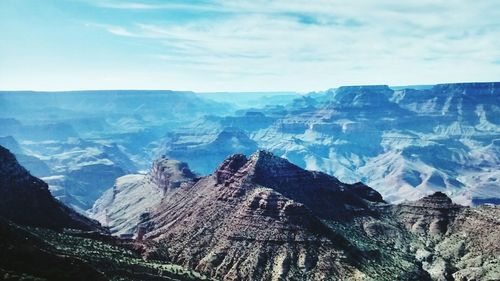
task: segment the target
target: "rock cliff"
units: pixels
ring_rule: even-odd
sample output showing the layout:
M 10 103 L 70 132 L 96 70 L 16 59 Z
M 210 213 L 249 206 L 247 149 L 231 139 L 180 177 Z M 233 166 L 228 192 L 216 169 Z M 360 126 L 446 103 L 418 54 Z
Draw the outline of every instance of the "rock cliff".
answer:
M 58 229 L 68 228 L 72 228 L 84 230 L 97 230 L 104 231 L 98 223 L 79 214 L 64 205 L 52 197 L 45 182 L 31 175 L 27 170 L 20 166 L 15 157 L 10 151 L 0 146 L 0 216 L 10 220 L 18 224 Z

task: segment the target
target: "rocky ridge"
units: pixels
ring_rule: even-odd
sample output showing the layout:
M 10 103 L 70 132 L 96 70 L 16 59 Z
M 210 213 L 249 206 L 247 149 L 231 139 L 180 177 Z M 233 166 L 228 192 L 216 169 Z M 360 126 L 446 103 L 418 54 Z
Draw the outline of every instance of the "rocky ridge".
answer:
M 89 219 L 77 213 L 53 198 L 49 191 L 46 183 L 30 174 L 27 170 L 20 166 L 15 157 L 10 151 L 0 145 L 0 192 L 2 195 L 0 198 L 0 216 L 10 220 L 18 224 L 58 229 L 69 228 L 79 229 L 88 231 L 93 230 L 104 231 L 97 222 Z
M 227 158 L 211 176 L 203 177 L 192 186 L 184 190 L 179 190 L 176 195 L 162 202 L 150 219 L 155 228 L 147 234 L 148 238 L 168 246 L 168 257 L 179 263 L 227 280 L 238 279 L 261 279 L 274 280 L 294 278 L 320 279 L 326 276 L 351 276 L 359 273 L 355 266 L 356 260 L 361 254 L 346 239 L 332 231 L 321 221 L 320 216 L 338 217 L 332 211 L 337 210 L 339 214 L 349 210 L 357 215 L 356 209 L 379 201 L 371 201 L 362 197 L 364 193 L 348 196 L 351 200 L 327 213 L 319 210 L 331 208 L 342 199 L 328 203 L 327 199 L 331 199 L 343 193 L 349 193 L 358 187 L 344 185 L 325 174 L 305 171 L 283 159 L 263 151 L 258 151 L 248 158 L 239 154 Z M 316 199 L 323 195 L 325 199 L 314 208 L 308 198 L 314 193 L 317 193 Z M 302 183 L 309 179 L 317 184 L 305 185 L 293 184 L 302 178 Z M 150 250 L 157 254 L 162 247 Z
M 470 208 L 455 204 L 444 194 L 439 192 L 416 201 L 393 205 L 385 203 L 379 193 L 364 184 L 345 184 L 324 173 L 304 170 L 266 151 L 258 151 L 249 157 L 238 153 L 229 157 L 210 175 L 197 179 L 164 194 L 161 200 L 148 210 L 148 216 L 133 222 L 145 226 L 145 240 L 155 242 L 143 252 L 145 258 L 158 256 L 222 280 L 276 280 L 289 279 L 312 280 L 395 280 L 494 280 L 500 271 L 500 266 L 496 263 L 500 250 L 491 234 L 499 233 L 498 207 Z M 162 182 L 168 182 L 165 177 L 172 173 L 165 173 Z
M 500 266 L 497 262 L 500 255 L 500 246 L 495 237 L 500 236 L 500 208 L 491 206 L 483 206 L 476 208 L 465 207 L 453 203 L 450 198 L 439 191 L 414 202 L 406 202 L 392 207 L 393 214 L 405 227 L 410 233 L 414 234 L 416 239 L 411 246 L 415 254 L 416 259 L 421 262 L 423 267 L 434 280 L 496 280 L 500 274 Z

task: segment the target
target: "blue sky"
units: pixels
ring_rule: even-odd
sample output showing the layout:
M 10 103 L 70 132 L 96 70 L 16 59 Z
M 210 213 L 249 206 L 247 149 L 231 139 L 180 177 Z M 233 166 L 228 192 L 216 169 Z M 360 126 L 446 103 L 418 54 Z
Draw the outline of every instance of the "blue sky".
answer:
M 295 0 L 271 1 L 249 0 L 218 1 L 36 0 L 0 0 L 0 90 L 161 89 L 208 91 L 306 91 L 321 90 L 342 85 L 369 84 L 403 85 L 466 81 L 500 81 L 500 3 L 496 0 L 435 0 L 379 1 Z

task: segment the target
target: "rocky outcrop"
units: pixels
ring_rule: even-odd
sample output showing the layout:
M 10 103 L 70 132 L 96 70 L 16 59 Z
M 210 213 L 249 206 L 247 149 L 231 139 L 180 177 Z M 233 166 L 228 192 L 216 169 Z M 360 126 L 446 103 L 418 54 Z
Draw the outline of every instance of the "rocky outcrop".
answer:
M 500 254 L 500 244 L 497 239 L 500 235 L 500 208 L 492 206 L 481 206 L 477 208 L 464 208 L 456 217 L 454 223 L 450 226 L 447 237 L 435 245 L 436 254 L 440 256 L 450 264 L 451 274 L 455 280 L 494 280 L 498 279 L 500 268 L 498 262 Z
M 150 222 L 154 225 L 154 230 L 146 234 L 147 239 L 156 240 L 160 246 L 150 251 L 156 255 L 160 253 L 173 261 L 197 269 L 214 277 L 226 280 L 272 280 L 299 279 L 310 280 L 343 278 L 360 274 L 357 264 L 362 254 L 343 237 L 330 229 L 321 219 L 338 220 L 348 220 L 357 216 L 370 215 L 370 204 L 379 204 L 383 202 L 379 194 L 365 186 L 344 184 L 326 174 L 304 170 L 266 151 L 258 151 L 248 158 L 240 154 L 228 157 L 212 175 L 202 178 L 189 188 L 179 190 L 175 195 L 163 201 L 152 215 Z
M 159 188 L 163 189 L 166 193 L 174 189 L 179 188 L 183 186 L 187 186 L 192 185 L 196 177 L 196 175 L 191 171 L 186 163 L 175 160 L 172 160 L 165 157 L 161 157 L 153 162 L 151 170 L 149 174 L 152 179 L 153 183 L 157 185 Z
M 403 203 L 395 206 L 395 212 L 397 217 L 400 217 L 407 228 L 414 233 L 428 237 L 439 238 L 446 234 L 450 225 L 452 225 L 456 217 L 464 207 L 453 203 L 451 199 L 446 194 L 439 192 L 435 193 L 414 202 Z
M 214 173 L 216 179 L 216 183 L 219 184 L 229 185 L 231 183 L 231 179 L 235 178 L 236 172 L 245 165 L 248 161 L 247 157 L 242 154 L 235 154 L 228 157 L 219 167 Z
M 134 174 L 128 175 L 118 178 L 112 188 L 108 189 L 95 203 L 93 207 L 89 212 L 89 216 L 109 228 L 112 234 L 117 235 L 125 234 L 132 235 L 136 235 L 140 227 L 139 226 L 144 220 L 149 218 L 150 214 L 154 211 L 163 200 L 175 194 L 176 189 L 187 188 L 193 185 L 197 180 L 196 176 L 189 168 L 187 164 L 179 161 L 162 157 L 154 161 L 150 171 L 146 174 Z
M 342 183 L 335 178 L 321 172 L 311 171 L 305 170 L 291 163 L 284 158 L 278 157 L 267 151 L 260 150 L 251 156 L 250 159 L 244 167 L 242 172 L 247 172 L 253 182 L 260 185 L 272 188 L 287 197 L 304 204 L 314 212 L 317 216 L 329 219 L 334 218 L 338 220 L 349 220 L 352 216 L 369 213 L 369 202 L 384 202 L 381 195 L 374 190 L 360 183 L 352 185 Z
M 156 161 L 149 175 L 132 175 L 121 178 L 110 192 L 111 200 L 105 205 L 112 220 L 114 233 L 140 233 L 140 239 L 146 241 L 144 258 L 161 258 L 202 272 L 217 279 L 231 280 L 452 280 L 459 277 L 464 280 L 491 280 L 500 269 L 495 262 L 500 252 L 494 238 L 500 229 L 497 207 L 470 208 L 455 204 L 445 193 L 438 192 L 416 201 L 393 205 L 385 203 L 380 194 L 363 183 L 346 184 L 321 172 L 308 171 L 266 151 L 258 151 L 248 157 L 242 154 L 231 155 L 220 164 L 212 175 L 194 179 L 185 164 L 163 158 Z
M 450 198 L 441 192 L 436 192 L 417 201 L 405 203 L 393 206 L 394 216 L 399 221 L 412 233 L 416 235 L 418 241 L 413 245 L 416 259 L 421 262 L 424 268 L 434 280 L 495 280 L 500 270 L 500 266 L 495 262 L 500 254 L 500 247 L 494 237 L 500 236 L 500 208 L 487 206 L 476 208 L 471 208 L 454 204 Z
M 84 230 L 102 230 L 97 222 L 91 220 L 79 214 L 62 204 L 52 197 L 45 182 L 33 176 L 25 169 L 19 165 L 14 155 L 0 145 L 0 216 L 10 220 L 18 224 L 59 229 L 68 228 L 72 228 Z

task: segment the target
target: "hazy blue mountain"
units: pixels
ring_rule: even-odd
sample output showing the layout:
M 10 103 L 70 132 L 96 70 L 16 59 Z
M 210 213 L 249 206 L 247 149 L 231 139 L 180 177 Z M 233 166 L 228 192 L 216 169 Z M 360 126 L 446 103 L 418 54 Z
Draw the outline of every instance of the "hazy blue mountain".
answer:
M 210 174 L 224 158 L 233 153 L 250 153 L 258 148 L 266 149 L 304 168 L 323 171 L 350 183 L 362 181 L 374 187 L 388 200 L 398 202 L 405 199 L 416 199 L 435 191 L 446 191 L 455 201 L 465 204 L 496 201 L 500 196 L 498 185 L 499 147 L 500 132 L 499 83 L 458 83 L 429 86 L 390 87 L 382 85 L 342 87 L 301 95 L 294 93 L 200 93 L 164 91 L 90 91 L 54 93 L 46 92 L 0 92 L 0 137 L 12 136 L 18 142 L 19 160 L 34 174 L 47 180 L 56 197 L 81 211 L 89 208 L 104 190 L 112 186 L 116 177 L 147 169 L 153 159 L 161 155 L 187 162 L 194 171 L 202 175 Z
M 267 106 L 273 106 L 281 104 L 286 104 L 297 98 L 301 96 L 299 93 L 293 92 L 210 92 L 206 93 L 199 93 L 198 95 L 204 98 L 210 99 L 219 102 L 224 103 L 228 103 L 235 107 L 239 109 L 246 108 L 261 108 Z
M 166 139 L 167 146 L 163 152 L 167 157 L 189 163 L 190 167 L 196 172 L 204 175 L 213 172 L 217 165 L 229 155 L 236 153 L 250 153 L 257 149 L 257 143 L 251 139 L 243 130 L 233 127 L 227 127 L 213 134 L 207 133 L 200 137 L 199 135 L 191 137 L 173 134 Z
M 148 167 L 157 154 L 157 149 L 166 133 L 174 128 L 187 125 L 208 114 L 215 114 L 222 116 L 234 110 L 227 105 L 210 100 L 190 92 L 135 90 L 118 91 L 33 92 L 0 92 L 0 143 L 13 150 L 21 164 L 36 176 L 41 177 L 49 183 L 50 189 L 54 196 L 66 204 L 82 212 L 90 208 L 103 191 L 112 186 L 116 178 Z
M 351 182 L 363 181 L 381 192 L 387 200 L 398 202 L 407 199 L 415 199 L 436 191 L 446 191 L 455 201 L 465 204 L 480 202 L 495 202 L 495 198 L 500 198 L 499 177 L 500 101 L 500 83 L 457 83 L 418 87 L 403 87 L 394 89 L 384 85 L 343 87 L 300 97 L 285 105 L 238 111 L 234 116 L 206 119 L 198 124 L 197 128 L 203 127 L 203 122 L 215 132 L 220 131 L 228 125 L 242 129 L 258 146 L 284 157 L 304 168 L 323 171 L 333 175 L 344 181 Z M 179 147 L 183 139 L 188 140 L 196 134 L 190 134 L 186 128 L 178 139 L 167 138 L 166 147 L 174 143 Z M 205 171 L 211 171 L 216 167 L 201 154 L 196 161 L 206 163 Z M 179 149 L 175 156 L 189 162 Z M 209 139 L 197 138 L 199 146 L 201 142 L 210 143 Z
M 50 167 L 45 162 L 38 158 L 32 155 L 27 155 L 30 153 L 22 148 L 20 144 L 11 136 L 7 136 L 3 137 L 0 137 L 0 145 L 6 148 L 13 153 L 16 157 L 18 162 L 25 168 L 33 175 L 38 177 L 42 177 L 51 175 L 52 171 Z

